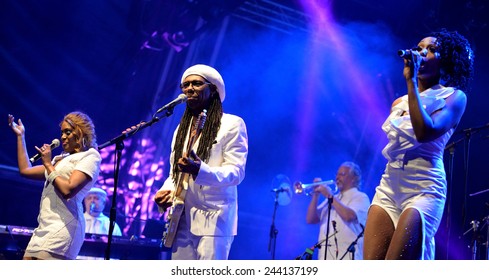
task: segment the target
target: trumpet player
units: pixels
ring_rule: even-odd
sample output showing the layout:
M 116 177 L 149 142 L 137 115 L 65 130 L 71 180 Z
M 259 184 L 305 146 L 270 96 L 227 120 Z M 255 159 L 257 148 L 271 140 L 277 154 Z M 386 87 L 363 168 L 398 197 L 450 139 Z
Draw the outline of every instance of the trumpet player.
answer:
M 370 205 L 370 199 L 364 192 L 360 191 L 361 183 L 361 171 L 358 165 L 352 162 L 343 162 L 337 171 L 335 180 L 337 189 L 337 193 L 328 185 L 320 184 L 315 186 L 311 194 L 311 198 L 306 217 L 307 224 L 320 224 L 320 229 L 318 241 L 315 247 L 319 249 L 317 256 L 319 260 L 327 259 L 336 260 L 342 259 L 347 260 L 357 259 L 358 260 L 363 259 L 363 228 L 366 222 L 367 212 Z M 321 178 L 315 178 L 313 182 L 321 182 Z M 326 238 L 327 231 L 329 237 L 330 238 Z

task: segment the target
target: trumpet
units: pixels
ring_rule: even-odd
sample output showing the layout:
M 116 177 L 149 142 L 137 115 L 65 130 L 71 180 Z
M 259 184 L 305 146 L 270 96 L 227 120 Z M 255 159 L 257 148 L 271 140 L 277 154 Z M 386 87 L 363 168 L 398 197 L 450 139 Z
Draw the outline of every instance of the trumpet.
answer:
M 310 195 L 314 189 L 314 187 L 321 185 L 326 185 L 332 187 L 333 194 L 337 192 L 337 187 L 334 180 L 327 180 L 329 181 L 313 182 L 315 183 L 306 184 L 302 184 L 302 183 L 298 181 L 294 183 L 294 190 L 296 194 L 301 194 L 303 193 L 307 195 Z

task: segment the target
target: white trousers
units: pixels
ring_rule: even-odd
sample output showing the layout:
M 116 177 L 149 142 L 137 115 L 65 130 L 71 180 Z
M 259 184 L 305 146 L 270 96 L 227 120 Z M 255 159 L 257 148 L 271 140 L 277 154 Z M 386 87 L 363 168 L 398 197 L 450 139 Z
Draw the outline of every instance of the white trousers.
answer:
M 231 246 L 235 236 L 196 236 L 190 232 L 190 228 L 185 219 L 185 215 L 182 215 L 172 249 L 172 260 L 227 260 L 228 258 Z

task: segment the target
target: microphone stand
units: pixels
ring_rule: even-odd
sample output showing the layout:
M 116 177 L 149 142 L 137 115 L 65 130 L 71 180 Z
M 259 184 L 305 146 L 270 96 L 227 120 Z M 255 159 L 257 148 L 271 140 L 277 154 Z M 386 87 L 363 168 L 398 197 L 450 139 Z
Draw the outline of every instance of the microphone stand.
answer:
M 326 237 L 324 251 L 324 260 L 328 259 L 327 258 L 327 253 L 329 237 L 330 225 L 330 219 L 331 211 L 333 200 L 333 196 L 329 198 L 328 199 L 328 205 L 327 222 L 326 233 Z
M 113 192 L 112 201 L 109 218 L 109 228 L 107 246 L 105 252 L 105 260 L 110 260 L 111 248 L 113 232 L 114 227 L 115 227 L 117 195 L 117 191 L 122 151 L 124 148 L 124 140 L 132 136 L 138 132 L 142 129 L 150 126 L 159 121 L 160 119 L 154 114 L 151 120 L 140 125 L 137 128 L 126 133 L 123 133 L 116 137 L 98 146 L 98 150 L 102 150 L 108 146 L 115 144 L 115 161 L 116 163 L 114 169 L 114 188 Z M 172 116 L 174 107 L 169 107 L 164 115 L 167 117 Z
M 448 190 L 446 208 L 446 230 L 447 234 L 446 241 L 446 258 L 448 261 L 449 255 L 448 257 L 450 244 L 451 228 L 451 205 L 453 185 L 453 166 L 454 162 L 455 146 L 460 142 L 464 140 L 464 137 L 458 140 L 451 143 L 444 148 L 449 151 L 448 166 L 448 175 L 449 179 L 447 181 L 447 188 Z
M 268 252 L 272 251 L 272 260 L 276 259 L 275 258 L 276 238 L 277 240 L 278 231 L 275 226 L 275 219 L 276 213 L 278 206 L 278 196 L 279 192 L 277 191 L 276 190 L 275 195 L 274 208 L 270 230 L 270 235 L 268 248 Z
M 355 247 L 359 239 L 363 236 L 364 232 L 364 228 L 362 226 L 362 230 L 361 232 L 353 242 L 351 243 L 346 251 L 340 259 L 341 261 L 345 257 L 348 252 L 351 252 L 352 254 L 352 260 L 356 259 L 355 258 Z
M 322 240 L 317 242 L 315 245 L 309 248 L 306 248 L 306 250 L 303 254 L 296 257 L 295 260 L 300 260 L 304 258 L 304 255 L 306 260 L 311 260 L 315 249 L 318 248 L 320 249 L 322 245 L 320 245 L 326 241 L 326 238 Z M 330 235 L 329 238 L 336 234 L 336 232 Z M 329 246 L 331 246 L 330 244 Z
M 451 230 L 451 201 L 453 186 L 453 165 L 455 149 L 455 146 L 459 143 L 465 140 L 464 150 L 465 154 L 464 163 L 464 195 L 462 209 L 462 223 L 465 224 L 466 206 L 466 197 L 468 186 L 469 161 L 470 143 L 472 134 L 476 133 L 484 129 L 489 128 L 489 123 L 486 124 L 478 127 L 464 129 L 460 131 L 453 134 L 457 134 L 464 133 L 465 137 L 463 137 L 451 143 L 446 145 L 445 150 L 448 150 L 450 152 L 449 163 L 449 176 L 450 178 L 447 183 L 448 184 L 447 207 L 447 215 L 446 226 L 447 230 L 446 247 L 446 259 L 448 260 L 449 249 Z
M 489 216 L 485 216 L 487 217 L 483 218 L 484 225 L 486 226 L 486 243 L 485 241 L 486 249 L 486 260 L 489 260 Z
M 485 259 L 488 260 L 489 260 L 489 216 L 487 216 L 482 219 L 483 224 L 480 228 L 480 232 L 486 225 L 486 238 L 485 243 L 481 244 L 486 246 L 486 254 Z M 484 193 L 489 192 L 489 188 L 484 190 L 469 194 L 470 197 L 478 195 Z M 489 203 L 486 202 L 485 204 L 489 209 Z M 470 229 L 463 234 L 464 235 L 471 230 Z M 477 225 L 477 227 L 479 223 L 477 220 Z M 476 221 L 472 221 L 472 223 L 476 222 Z

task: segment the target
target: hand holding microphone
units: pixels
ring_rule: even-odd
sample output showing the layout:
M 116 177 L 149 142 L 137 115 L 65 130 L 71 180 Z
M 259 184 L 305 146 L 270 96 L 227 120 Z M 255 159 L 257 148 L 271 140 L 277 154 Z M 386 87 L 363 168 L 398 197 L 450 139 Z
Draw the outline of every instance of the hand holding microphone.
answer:
M 42 157 L 42 152 L 44 152 L 46 148 L 43 146 L 40 148 L 39 149 L 36 145 L 35 147 L 38 151 L 38 153 L 32 157 L 30 159 L 31 163 L 32 163 L 38 160 Z M 49 146 L 51 150 L 59 146 L 60 145 L 60 141 L 57 139 L 53 139 L 51 144 Z
M 426 56 L 428 52 L 427 48 L 420 51 L 415 50 L 411 49 L 404 50 L 400 49 L 399 51 L 398 49 L 398 55 L 402 58 L 409 59 L 413 53 L 416 54 L 416 53 L 422 56 Z
M 427 53 L 428 55 L 428 50 L 425 48 L 419 51 L 416 49 L 399 50 L 398 53 L 399 56 L 404 59 L 404 67 L 403 74 L 406 80 L 410 80 L 417 76 L 417 73 L 422 64 L 425 60 Z

